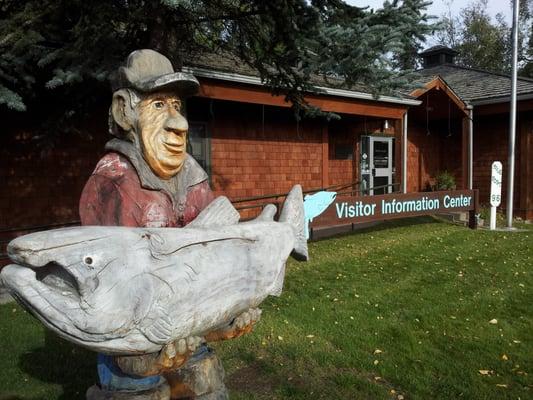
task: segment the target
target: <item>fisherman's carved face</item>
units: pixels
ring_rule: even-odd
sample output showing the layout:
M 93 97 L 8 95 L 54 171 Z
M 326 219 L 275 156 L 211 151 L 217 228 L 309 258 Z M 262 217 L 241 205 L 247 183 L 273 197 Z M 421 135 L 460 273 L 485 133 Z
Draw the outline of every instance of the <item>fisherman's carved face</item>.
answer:
M 172 93 L 154 93 L 144 96 L 137 106 L 138 116 L 138 132 L 141 142 L 143 156 L 153 172 L 162 179 L 170 179 L 178 173 L 182 167 L 186 157 L 186 140 L 188 125 L 186 118 L 182 115 L 181 102 L 178 96 Z

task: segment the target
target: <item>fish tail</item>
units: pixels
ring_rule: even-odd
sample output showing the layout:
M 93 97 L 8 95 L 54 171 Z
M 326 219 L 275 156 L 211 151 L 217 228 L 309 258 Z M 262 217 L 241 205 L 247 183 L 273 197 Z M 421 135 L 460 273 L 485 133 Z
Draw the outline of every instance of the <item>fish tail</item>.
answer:
M 279 222 L 285 222 L 291 225 L 295 233 L 295 245 L 291 255 L 296 259 L 300 261 L 305 261 L 309 260 L 307 242 L 305 231 L 305 217 L 303 199 L 302 189 L 300 185 L 295 185 L 288 194 L 282 208 L 279 220 Z

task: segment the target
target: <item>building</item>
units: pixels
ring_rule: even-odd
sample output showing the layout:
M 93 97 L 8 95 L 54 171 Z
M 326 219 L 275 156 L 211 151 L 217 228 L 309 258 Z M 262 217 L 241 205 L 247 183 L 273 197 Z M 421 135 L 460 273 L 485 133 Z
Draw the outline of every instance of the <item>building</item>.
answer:
M 407 190 L 418 191 L 431 186 L 439 171 L 447 170 L 454 174 L 459 187 L 471 187 L 480 189 L 480 204 L 488 204 L 489 198 L 491 165 L 493 161 L 501 161 L 503 165 L 502 208 L 506 208 L 509 128 L 511 81 L 510 76 L 461 67 L 454 64 L 455 51 L 443 46 L 436 46 L 421 53 L 424 67 L 417 72 L 417 82 L 423 86 L 410 94 L 423 103 L 408 110 L 408 165 Z M 533 220 L 533 79 L 519 78 L 517 84 L 517 118 L 514 203 L 513 208 L 515 216 Z
M 283 97 L 271 95 L 254 73 L 230 59 L 207 57 L 187 67 L 201 82 L 201 93 L 187 102 L 187 111 L 190 124 L 190 150 L 209 172 L 213 189 L 241 205 L 243 199 L 285 193 L 297 182 L 307 191 L 334 187 L 369 195 L 393 191 L 416 191 L 431 190 L 439 173 L 446 170 L 454 175 L 458 188 L 480 188 L 481 203 L 488 203 L 490 164 L 497 159 L 506 167 L 509 109 L 510 80 L 508 76 L 459 67 L 453 64 L 454 51 L 438 46 L 422 53 L 425 67 L 415 74 L 419 88 L 408 94 L 375 98 L 363 88 L 342 88 L 341 82 L 327 85 L 320 81 L 315 82 L 319 90 L 307 96 L 308 102 L 340 116 L 339 121 L 320 118 L 297 120 Z M 77 223 L 79 197 L 85 181 L 101 156 L 107 139 L 107 110 L 109 98 L 103 98 L 101 106 L 93 111 L 93 123 L 80 134 L 62 138 L 53 148 L 43 149 L 32 145 L 32 130 L 40 121 L 6 111 L 4 117 L 4 133 L 0 137 L 0 177 L 3 182 L 0 191 L 0 240 L 5 244 L 10 238 L 24 232 Z M 517 216 L 533 219 L 533 80 L 520 78 L 518 95 L 519 103 L 514 209 Z M 253 215 L 248 209 L 242 215 Z

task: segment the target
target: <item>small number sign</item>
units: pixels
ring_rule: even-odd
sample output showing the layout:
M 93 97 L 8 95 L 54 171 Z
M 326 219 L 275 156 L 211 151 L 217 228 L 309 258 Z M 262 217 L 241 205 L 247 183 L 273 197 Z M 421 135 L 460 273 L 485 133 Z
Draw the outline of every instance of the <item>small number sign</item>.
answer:
M 490 202 L 491 206 L 496 207 L 500 205 L 501 201 L 502 174 L 502 163 L 498 161 L 492 162 L 491 175 L 491 183 Z

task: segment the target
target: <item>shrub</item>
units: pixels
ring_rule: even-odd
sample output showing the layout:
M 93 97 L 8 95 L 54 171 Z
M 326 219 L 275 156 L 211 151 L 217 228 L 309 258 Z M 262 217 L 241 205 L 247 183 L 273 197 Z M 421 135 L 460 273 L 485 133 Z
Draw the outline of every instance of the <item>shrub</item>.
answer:
M 436 190 L 455 190 L 456 188 L 455 176 L 447 171 L 441 171 L 436 177 L 436 184 L 435 186 Z

